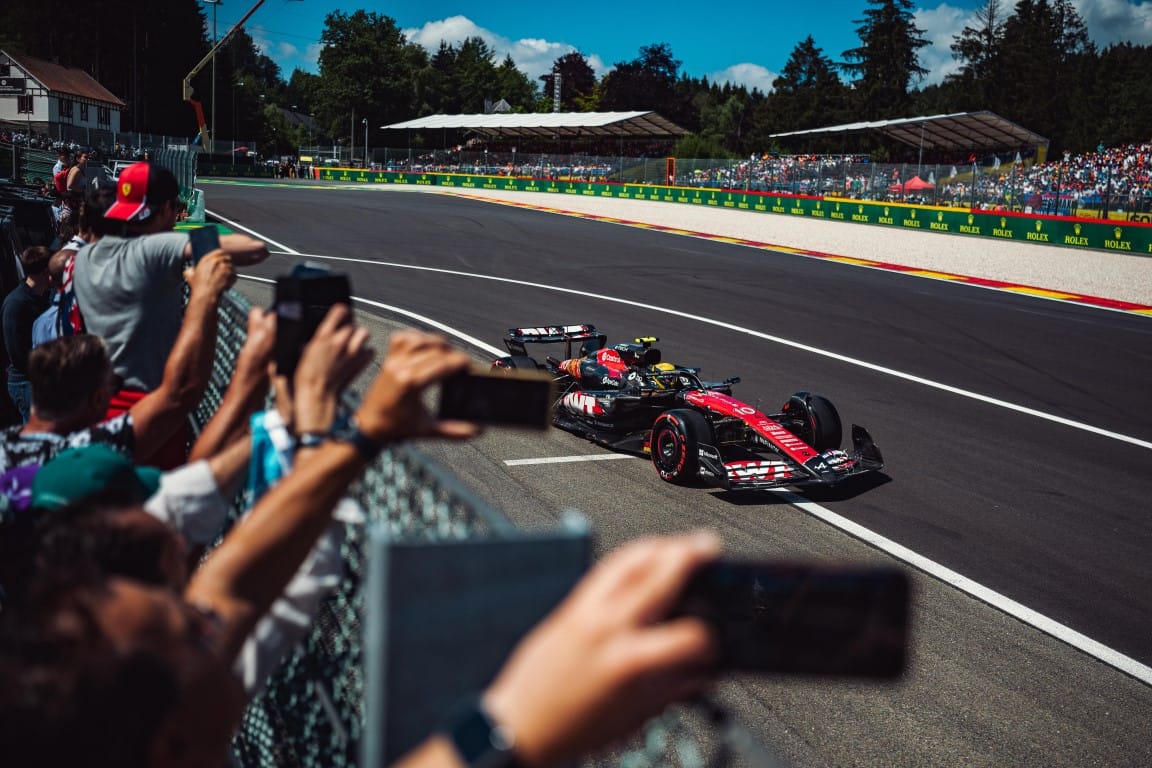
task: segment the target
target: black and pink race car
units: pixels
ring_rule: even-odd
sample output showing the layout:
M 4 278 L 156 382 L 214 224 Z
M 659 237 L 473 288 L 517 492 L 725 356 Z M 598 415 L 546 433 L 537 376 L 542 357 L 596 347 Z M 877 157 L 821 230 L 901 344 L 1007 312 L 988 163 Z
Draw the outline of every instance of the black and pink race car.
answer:
M 660 478 L 675 484 L 703 483 L 731 490 L 765 489 L 783 486 L 830 485 L 883 468 L 883 456 L 866 429 L 852 425 L 852 449 L 841 450 L 842 428 L 837 410 L 827 398 L 801 391 L 791 395 L 778 413 L 767 414 L 731 396 L 731 386 L 740 381 L 736 376 L 722 381 L 705 381 L 699 377 L 699 369 L 663 363 L 654 336 L 609 346 L 606 336 L 590 324 L 513 328 L 503 338 L 509 354 L 493 362 L 494 370 L 543 370 L 555 375 L 558 395 L 553 411 L 554 425 L 615 450 L 649 456 Z M 542 364 L 528 354 L 527 346 L 563 344 L 564 360 L 547 355 Z

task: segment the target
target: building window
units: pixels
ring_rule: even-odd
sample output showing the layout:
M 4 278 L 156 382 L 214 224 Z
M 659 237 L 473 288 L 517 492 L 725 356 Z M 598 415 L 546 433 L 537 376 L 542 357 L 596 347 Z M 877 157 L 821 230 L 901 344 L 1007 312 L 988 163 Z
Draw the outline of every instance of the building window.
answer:
M 111 110 L 109 107 L 97 106 L 97 124 L 103 126 L 110 126 L 111 122 L 110 118 Z
M 89 118 L 89 105 L 86 103 L 80 103 L 80 120 L 83 122 L 87 122 Z
M 32 95 L 21 95 L 17 97 L 17 112 L 23 114 L 32 114 L 34 101 Z
M 60 119 L 72 119 L 73 113 L 73 101 L 69 99 L 60 98 L 59 103 Z
M 0 77 L 11 77 L 11 66 L 9 62 L 0 63 Z

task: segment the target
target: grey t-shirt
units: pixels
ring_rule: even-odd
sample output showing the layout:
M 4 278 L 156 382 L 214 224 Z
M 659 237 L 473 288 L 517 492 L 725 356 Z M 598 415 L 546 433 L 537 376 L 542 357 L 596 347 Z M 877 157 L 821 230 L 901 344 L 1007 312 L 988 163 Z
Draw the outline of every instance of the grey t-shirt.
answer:
M 73 285 L 88 332 L 105 338 L 116 374 L 122 376 L 126 387 L 152 391 L 160 386 L 166 361 L 178 335 L 183 315 L 182 275 L 187 233 L 168 232 L 128 238 L 107 236 L 81 249 L 76 256 Z

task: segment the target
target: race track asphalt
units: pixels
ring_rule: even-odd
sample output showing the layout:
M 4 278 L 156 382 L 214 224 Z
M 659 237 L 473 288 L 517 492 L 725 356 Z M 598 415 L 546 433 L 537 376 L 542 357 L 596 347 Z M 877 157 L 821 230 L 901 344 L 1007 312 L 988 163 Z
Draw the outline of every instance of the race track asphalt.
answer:
M 592 519 L 602 549 L 642 534 L 709 526 L 719 529 L 731 550 L 749 556 L 891 562 L 890 556 L 810 514 L 803 502 L 852 522 L 990 590 L 1074 631 L 1145 670 L 1152 662 L 1150 469 L 1152 465 L 1152 319 L 807 258 L 433 194 L 291 185 L 207 184 L 208 211 L 276 242 L 271 261 L 244 272 L 269 279 L 309 256 L 349 273 L 356 296 L 425 316 L 493 346 L 510 326 L 592 322 L 614 341 L 655 334 L 665 359 L 701 367 L 707 378 L 742 377 L 733 394 L 770 412 L 797 389 L 821 393 L 836 403 L 844 422 L 866 425 L 884 451 L 887 467 L 876 481 L 798 495 L 729 493 L 664 485 L 643 459 L 508 466 L 506 460 L 604 453 L 598 447 L 556 430 L 541 435 L 494 430 L 470 444 L 426 448 L 470 486 L 522 525 L 546 524 L 573 507 Z M 721 689 L 745 722 L 793 766 L 1151 765 L 1152 687 L 927 574 L 916 572 L 914 659 L 904 683 L 893 686 L 807 680 L 741 678 Z M 365 308 L 388 325 L 418 322 L 389 311 Z

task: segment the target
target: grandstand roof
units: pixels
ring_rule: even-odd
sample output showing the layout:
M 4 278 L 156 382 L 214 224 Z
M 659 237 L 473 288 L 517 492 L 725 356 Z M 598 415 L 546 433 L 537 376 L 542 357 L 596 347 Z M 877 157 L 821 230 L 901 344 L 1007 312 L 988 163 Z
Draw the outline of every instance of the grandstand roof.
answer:
M 383 126 L 382 129 L 443 129 L 466 130 L 490 137 L 556 137 L 563 138 L 614 137 L 665 138 L 683 136 L 687 131 L 654 112 L 637 111 L 633 112 L 621 112 L 490 114 L 435 115 Z
M 1050 142 L 1047 138 L 989 111 L 979 111 L 869 122 L 860 122 L 793 132 L 772 134 L 771 138 L 876 132 L 909 145 L 929 149 L 960 150 L 993 149 L 1024 146 L 1047 146 Z

